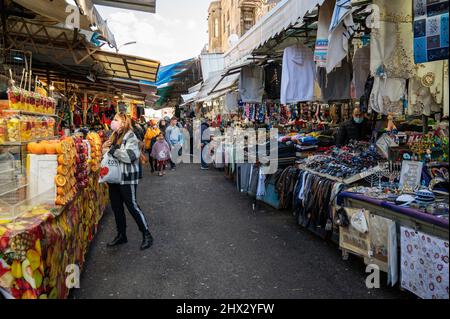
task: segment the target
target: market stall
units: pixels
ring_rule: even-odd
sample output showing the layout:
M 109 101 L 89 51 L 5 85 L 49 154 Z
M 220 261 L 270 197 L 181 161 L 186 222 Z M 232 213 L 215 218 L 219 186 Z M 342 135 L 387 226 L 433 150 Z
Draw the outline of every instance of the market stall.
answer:
M 265 20 L 261 21 L 226 54 L 226 69 L 220 73 L 222 79 L 230 74 L 240 74 L 236 88 L 217 97 L 213 88 L 209 93 L 213 112 L 202 114 L 214 122 L 220 116 L 222 129 L 239 128 L 233 136 L 217 140 L 226 175 L 235 183 L 238 191 L 248 194 L 258 202 L 264 202 L 278 209 L 293 210 L 299 225 L 339 245 L 345 259 L 350 253 L 363 258 L 367 264 L 374 264 L 388 274 L 388 281 L 423 298 L 448 298 L 448 218 L 449 210 L 448 135 L 448 33 L 435 33 L 436 41 L 424 43 L 427 33 L 425 26 L 431 19 L 427 12 L 433 10 L 434 19 L 448 25 L 448 3 L 441 2 L 434 7 L 421 1 L 352 1 L 343 8 L 339 1 L 327 0 L 296 6 L 302 13 L 289 12 L 289 19 L 260 37 L 259 31 L 275 25 L 274 17 L 283 15 L 287 7 L 298 1 L 282 1 Z M 249 147 L 240 136 L 247 129 L 278 129 L 278 172 L 266 176 L 259 161 L 236 161 L 236 152 Z M 264 145 L 257 145 L 270 150 L 269 137 Z M 432 277 L 424 279 L 425 273 Z
M 63 0 L 47 12 L 39 11 L 49 5 L 39 1 L 7 1 L 7 14 L 2 15 L 0 50 L 0 59 L 2 66 L 0 70 L 0 294 L 6 298 L 26 299 L 37 298 L 67 298 L 71 288 L 78 286 L 78 277 L 84 264 L 85 258 L 109 199 L 107 186 L 99 183 L 102 154 L 101 149 L 107 134 L 104 130 L 122 102 L 128 102 L 128 111 L 137 117 L 139 108 L 155 98 L 156 87 L 140 81 L 155 81 L 159 68 L 159 61 L 99 50 L 104 44 L 114 45 L 114 38 L 92 5 L 86 6 L 82 20 L 83 25 L 94 19 L 101 29 L 98 33 L 86 30 L 73 30 L 54 23 L 64 14 Z M 18 9 L 28 18 L 15 16 Z

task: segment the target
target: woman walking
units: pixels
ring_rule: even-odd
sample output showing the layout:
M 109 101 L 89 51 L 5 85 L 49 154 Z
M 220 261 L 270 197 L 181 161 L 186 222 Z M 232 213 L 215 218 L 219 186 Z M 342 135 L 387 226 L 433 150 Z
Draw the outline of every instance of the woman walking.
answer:
M 120 184 L 109 184 L 109 193 L 111 205 L 114 212 L 118 235 L 107 247 L 113 247 L 127 243 L 126 227 L 126 218 L 124 208 L 124 203 L 128 209 L 143 235 L 143 240 L 141 246 L 141 251 L 151 247 L 153 243 L 153 239 L 149 229 L 148 223 L 136 200 L 136 192 L 139 181 L 139 160 L 140 156 L 139 141 L 133 130 L 130 117 L 123 113 L 118 113 L 110 125 L 113 133 L 109 141 L 104 144 L 104 152 L 109 154 L 119 161 L 122 174 L 122 179 Z

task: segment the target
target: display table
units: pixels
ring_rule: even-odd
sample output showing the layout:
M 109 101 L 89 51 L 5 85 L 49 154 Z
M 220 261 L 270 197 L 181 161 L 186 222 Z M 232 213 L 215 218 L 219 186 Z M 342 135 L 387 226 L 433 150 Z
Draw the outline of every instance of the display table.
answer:
M 448 219 L 438 217 L 428 214 L 416 209 L 401 207 L 390 202 L 369 197 L 361 194 L 349 192 L 342 192 L 338 197 L 338 204 L 345 207 L 364 208 L 377 215 L 388 218 L 400 223 L 401 225 L 413 228 L 444 239 L 449 239 L 449 223 Z
M 90 244 L 97 230 L 98 225 L 108 201 L 108 193 L 107 186 L 98 184 L 99 174 L 91 174 L 86 188 L 78 193 L 72 201 L 64 206 L 43 205 L 36 207 L 30 207 L 29 211 L 13 221 L 0 225 L 0 290 L 6 298 L 29 299 L 39 298 L 46 299 L 67 298 L 70 290 L 66 282 L 67 277 L 71 273 L 69 265 L 75 265 L 81 270 Z

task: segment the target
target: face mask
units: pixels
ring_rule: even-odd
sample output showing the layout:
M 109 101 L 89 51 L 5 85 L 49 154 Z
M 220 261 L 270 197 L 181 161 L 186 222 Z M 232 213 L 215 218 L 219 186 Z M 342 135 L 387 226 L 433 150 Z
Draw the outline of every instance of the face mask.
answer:
M 117 132 L 120 128 L 121 127 L 119 122 L 115 120 L 111 122 L 111 129 L 115 132 Z
M 365 118 L 360 117 L 362 118 L 354 118 L 355 123 L 359 124 L 363 123 L 364 119 Z

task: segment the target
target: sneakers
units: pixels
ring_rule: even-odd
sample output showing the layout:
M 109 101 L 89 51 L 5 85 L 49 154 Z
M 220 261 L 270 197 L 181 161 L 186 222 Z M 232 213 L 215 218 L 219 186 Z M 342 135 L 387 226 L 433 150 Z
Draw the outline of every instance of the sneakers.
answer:
M 203 167 L 202 165 L 201 170 L 209 170 L 209 167 Z

